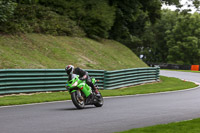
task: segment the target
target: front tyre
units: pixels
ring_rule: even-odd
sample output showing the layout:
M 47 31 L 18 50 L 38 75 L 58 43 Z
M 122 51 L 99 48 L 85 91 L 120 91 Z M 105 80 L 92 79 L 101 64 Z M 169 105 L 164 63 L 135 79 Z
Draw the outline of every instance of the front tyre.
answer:
M 97 98 L 97 102 L 93 104 L 97 107 L 102 107 L 104 102 L 103 98 L 100 92 L 100 97 Z
M 84 99 L 81 95 L 81 94 L 80 90 L 78 90 L 76 91 L 71 94 L 71 98 L 73 103 L 76 107 L 78 109 L 83 109 L 85 105 L 85 103 Z

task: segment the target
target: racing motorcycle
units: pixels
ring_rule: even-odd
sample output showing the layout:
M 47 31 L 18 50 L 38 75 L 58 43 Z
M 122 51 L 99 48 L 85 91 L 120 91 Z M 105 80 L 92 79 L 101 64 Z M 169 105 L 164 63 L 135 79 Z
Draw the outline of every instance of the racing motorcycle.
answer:
M 71 78 L 70 80 L 69 78 L 65 86 L 69 93 L 70 93 L 73 104 L 75 105 L 77 109 L 82 109 L 86 106 L 84 105 L 93 105 L 97 107 L 99 107 L 103 106 L 103 98 L 100 92 L 99 91 L 100 95 L 97 96 L 97 94 L 91 88 L 89 85 L 87 85 L 85 80 L 81 80 L 79 79 L 79 75 L 73 74 L 72 73 Z M 91 78 L 93 84 L 98 88 L 99 87 L 95 84 L 96 82 L 95 78 Z

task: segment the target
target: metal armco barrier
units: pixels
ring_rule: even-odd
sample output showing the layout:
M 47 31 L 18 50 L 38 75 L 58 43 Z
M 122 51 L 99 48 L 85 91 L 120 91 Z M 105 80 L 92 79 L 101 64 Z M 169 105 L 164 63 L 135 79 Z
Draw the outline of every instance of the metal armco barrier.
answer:
M 136 68 L 134 69 L 128 69 L 113 71 L 109 71 L 105 72 L 104 79 L 105 79 L 104 84 L 104 88 L 109 89 L 114 89 L 122 87 L 132 86 L 133 85 L 140 84 L 144 83 L 151 82 L 159 80 L 159 68 Z
M 64 69 L 0 69 L 0 94 L 26 93 L 34 92 L 53 91 L 62 91 L 66 90 L 65 88 L 65 84 L 68 78 L 67 74 L 65 73 Z M 114 89 L 118 88 L 123 87 L 150 82 L 159 80 L 159 68 L 152 68 L 148 67 L 150 68 L 140 68 L 128 69 L 112 71 L 96 70 L 86 70 L 89 74 L 91 77 L 95 77 L 95 78 L 100 81 L 97 83 L 100 89 Z

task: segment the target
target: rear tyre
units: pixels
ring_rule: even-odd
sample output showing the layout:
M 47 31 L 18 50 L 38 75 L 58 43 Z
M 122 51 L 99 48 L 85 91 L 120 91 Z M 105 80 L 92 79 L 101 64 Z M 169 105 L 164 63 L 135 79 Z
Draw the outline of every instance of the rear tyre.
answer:
M 85 105 L 85 101 L 83 97 L 82 98 L 80 90 L 78 90 L 76 91 L 71 94 L 71 98 L 73 103 L 76 107 L 78 109 L 83 109 Z
M 97 107 L 102 107 L 104 102 L 103 98 L 100 92 L 100 97 L 97 98 L 97 102 L 93 104 Z

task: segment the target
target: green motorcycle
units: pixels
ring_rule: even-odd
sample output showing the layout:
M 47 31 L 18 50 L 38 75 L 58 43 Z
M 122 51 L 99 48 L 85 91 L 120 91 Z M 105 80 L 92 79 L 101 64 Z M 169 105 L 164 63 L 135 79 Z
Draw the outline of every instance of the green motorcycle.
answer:
M 103 98 L 101 94 L 97 96 L 95 92 L 91 89 L 91 87 L 87 85 L 85 80 L 81 80 L 79 79 L 79 75 L 73 74 L 72 73 L 71 78 L 70 80 L 69 78 L 66 84 L 66 87 L 68 91 L 71 95 L 71 98 L 74 105 L 79 109 L 83 109 L 85 106 L 86 105 L 96 105 L 94 106 L 99 107 L 103 106 Z M 92 82 L 95 86 L 96 81 L 95 78 L 92 78 Z

